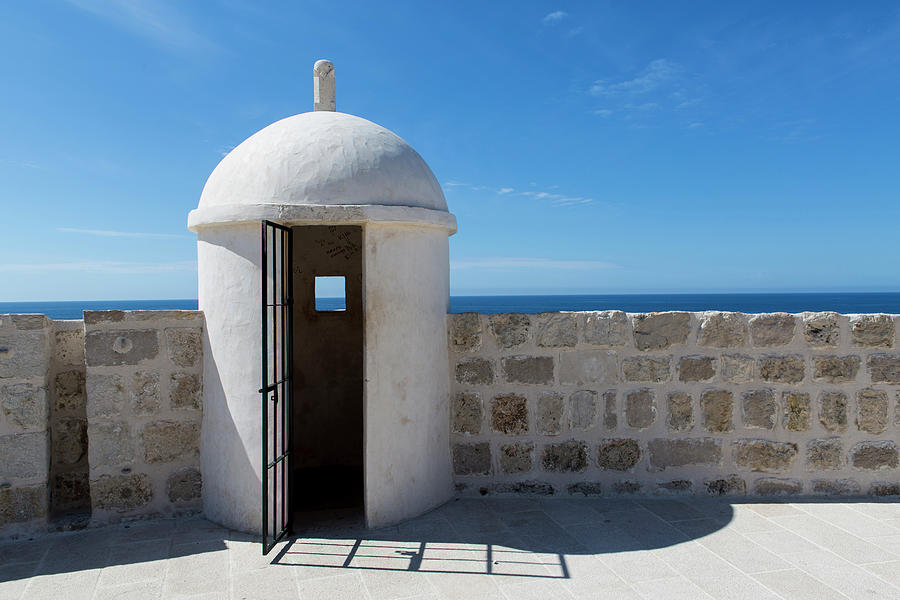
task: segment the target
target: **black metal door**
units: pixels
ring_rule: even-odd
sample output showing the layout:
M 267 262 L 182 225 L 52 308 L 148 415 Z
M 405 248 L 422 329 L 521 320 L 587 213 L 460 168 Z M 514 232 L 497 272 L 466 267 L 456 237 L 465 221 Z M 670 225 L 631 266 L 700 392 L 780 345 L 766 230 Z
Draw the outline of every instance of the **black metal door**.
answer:
M 290 228 L 268 221 L 262 221 L 262 277 L 261 284 L 262 340 L 262 384 L 260 389 L 262 404 L 262 554 L 267 554 L 275 545 L 292 531 L 292 518 L 291 501 L 293 388 L 292 383 L 292 233 Z

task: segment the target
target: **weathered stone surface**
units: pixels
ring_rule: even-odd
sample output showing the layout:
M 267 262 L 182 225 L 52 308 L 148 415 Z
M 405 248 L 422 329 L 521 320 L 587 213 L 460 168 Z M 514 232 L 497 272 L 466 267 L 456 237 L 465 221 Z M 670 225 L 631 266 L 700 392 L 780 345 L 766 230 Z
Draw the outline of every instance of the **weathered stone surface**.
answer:
M 598 466 L 601 470 L 624 471 L 629 471 L 640 461 L 641 455 L 641 451 L 637 442 L 632 439 L 608 439 L 600 441 L 597 453 Z
M 198 365 L 202 356 L 202 333 L 200 328 L 190 327 L 180 327 L 178 328 L 169 328 L 165 330 L 168 354 L 169 358 L 176 366 L 184 368 L 194 367 Z
M 693 483 L 689 480 L 680 479 L 676 480 L 672 480 L 664 482 L 657 482 L 657 488 L 664 491 L 663 493 L 682 494 L 689 494 L 693 488 Z
M 823 380 L 829 383 L 841 383 L 850 382 L 855 380 L 860 366 L 860 358 L 857 356 L 817 356 L 813 358 L 813 377 L 817 380 Z
M 603 422 L 604 426 L 607 430 L 614 430 L 617 426 L 617 392 L 614 390 L 609 390 L 603 394 L 604 410 Z
M 734 474 L 718 479 L 706 480 L 704 483 L 708 494 L 712 496 L 741 496 L 746 494 L 746 482 L 736 474 Z
M 652 426 L 655 421 L 656 413 L 655 398 L 652 390 L 645 388 L 644 389 L 634 390 L 627 393 L 625 405 L 626 422 L 629 427 L 637 429 L 644 429 Z
M 875 354 L 868 357 L 867 366 L 873 383 L 900 384 L 900 355 L 880 354 Z
M 805 340 L 809 346 L 816 347 L 835 347 L 839 345 L 840 339 L 840 316 L 834 312 L 821 312 L 817 313 L 804 313 L 803 318 L 803 327 Z
M 721 361 L 721 376 L 724 381 L 731 383 L 743 383 L 750 382 L 753 377 L 754 358 L 744 355 L 723 355 Z
M 109 322 L 120 322 L 124 320 L 125 316 L 125 312 L 121 310 L 89 311 L 83 311 L 83 318 L 86 325 L 91 325 Z
M 556 492 L 551 484 L 544 482 L 529 480 L 528 481 L 496 483 L 491 486 L 491 492 L 495 494 L 510 494 L 530 496 L 547 496 L 552 495 Z
M 554 361 L 552 356 L 525 356 L 520 355 L 501 358 L 501 366 L 505 380 L 512 383 L 537 384 L 552 384 L 553 380 Z
M 570 495 L 580 495 L 588 497 L 593 496 L 601 496 L 603 493 L 603 487 L 601 483 L 597 482 L 576 482 L 568 486 L 567 490 Z
M 116 330 L 114 331 L 93 331 L 86 334 L 85 345 L 86 365 L 94 366 L 136 365 L 145 360 L 149 360 L 157 357 L 159 353 L 159 342 L 156 330 Z
M 564 406 L 564 397 L 557 393 L 550 392 L 546 393 L 542 393 L 538 399 L 537 410 L 537 432 L 544 435 L 557 435 L 561 432 Z
M 613 483 L 612 490 L 615 494 L 628 495 L 639 494 L 644 486 L 640 482 L 627 480 Z
M 81 370 L 70 370 L 62 372 L 56 374 L 55 381 L 55 410 L 61 412 L 81 412 L 85 410 L 85 373 Z
M 47 487 L 37 486 L 0 488 L 0 527 L 12 523 L 22 523 L 44 518 L 47 513 Z
M 43 331 L 16 332 L 0 332 L 0 378 L 9 377 L 27 378 L 32 377 L 43 377 L 47 372 L 49 364 L 49 335 Z
M 460 360 L 455 369 L 456 380 L 460 383 L 479 385 L 488 385 L 493 383 L 494 379 L 494 366 L 492 362 L 483 358 L 471 357 L 467 357 Z
M 198 424 L 181 422 L 165 421 L 156 421 L 145 426 L 142 435 L 146 463 L 152 463 L 169 462 L 189 459 L 199 456 L 200 446 L 200 428 Z
M 489 320 L 489 329 L 496 339 L 497 345 L 502 349 L 507 349 L 515 347 L 526 342 L 529 336 L 530 330 L 530 320 L 527 314 L 500 314 L 490 315 Z
M 869 489 L 869 495 L 872 496 L 877 497 L 900 496 L 900 483 L 890 482 L 873 482 Z
M 759 314 L 750 319 L 750 332 L 753 345 L 759 347 L 782 346 L 791 343 L 794 337 L 795 327 L 795 317 L 786 313 Z
M 722 458 L 722 441 L 711 438 L 674 439 L 665 439 L 656 439 L 649 441 L 648 446 L 649 463 L 651 467 L 660 470 L 672 467 L 678 467 L 690 465 L 716 465 L 720 463 Z
M 170 502 L 187 502 L 199 500 L 201 498 L 202 486 L 202 476 L 199 468 L 193 467 L 186 467 L 175 471 L 168 476 L 166 483 L 166 488 L 167 496 Z
M 508 434 L 522 434 L 528 432 L 528 415 L 527 402 L 524 397 L 514 394 L 497 395 L 493 400 L 492 407 L 492 429 L 497 432 Z
M 872 442 L 862 442 L 858 443 L 851 448 L 850 453 L 851 464 L 856 468 L 869 470 L 896 469 L 898 466 L 898 449 L 894 441 L 874 441 Z
M 19 383 L 0 386 L 0 401 L 6 420 L 9 424 L 22 431 L 30 431 L 43 430 L 47 428 L 49 408 L 49 402 L 46 389 L 29 383 Z
M 574 430 L 586 431 L 596 426 L 598 409 L 597 404 L 597 393 L 590 390 L 580 390 L 572 393 L 569 397 L 568 403 L 569 425 Z
M 680 381 L 687 382 L 709 381 L 715 377 L 716 371 L 716 359 L 712 357 L 702 356 L 686 356 L 681 358 L 680 357 L 678 369 Z
M 453 432 L 462 434 L 477 435 L 481 433 L 483 418 L 483 408 L 481 396 L 476 393 L 457 393 L 453 400 L 452 411 L 452 428 Z
M 670 431 L 688 431 L 692 429 L 694 425 L 694 416 L 691 396 L 683 392 L 672 392 L 667 395 L 667 426 Z
M 87 431 L 87 420 L 75 417 L 65 417 L 57 420 L 53 427 L 52 436 L 53 455 L 58 463 L 64 465 L 73 465 L 79 462 L 87 453 L 88 446 Z
M 501 472 L 509 474 L 527 472 L 531 471 L 533 467 L 533 460 L 534 444 L 531 442 L 516 442 L 514 443 L 501 445 L 499 461 Z
M 852 496 L 859 495 L 861 491 L 860 484 L 852 479 L 824 480 L 812 480 L 812 493 L 817 495 L 834 496 Z
M 808 442 L 807 447 L 807 469 L 811 471 L 836 470 L 843 468 L 843 445 L 840 437 L 830 437 L 832 438 L 815 439 Z
M 811 409 L 810 395 L 805 392 L 783 392 L 782 397 L 784 409 L 783 427 L 789 431 L 805 431 L 809 429 Z
M 55 358 L 60 364 L 65 365 L 80 366 L 84 364 L 84 330 L 81 328 L 76 329 L 56 331 L 54 334 L 54 352 Z
M 735 464 L 741 467 L 748 468 L 755 472 L 783 472 L 789 470 L 798 452 L 798 448 L 795 443 L 781 442 L 775 442 L 767 440 L 753 439 L 736 440 L 733 444 Z
M 761 496 L 788 496 L 797 495 L 802 492 L 802 484 L 799 480 L 793 479 L 765 478 L 756 479 L 754 486 L 754 493 Z
M 799 355 L 789 355 L 785 356 L 775 355 L 762 356 L 759 360 L 759 367 L 760 377 L 766 381 L 780 383 L 798 383 L 803 380 L 805 372 L 805 366 L 803 357 Z
M 542 458 L 542 465 L 544 470 L 550 472 L 583 472 L 587 467 L 587 445 L 583 442 L 575 440 L 571 440 L 556 444 L 549 444 L 544 446 Z
M 152 485 L 148 476 L 142 473 L 132 473 L 121 475 L 102 475 L 96 480 L 91 482 L 91 494 L 93 505 L 96 509 L 121 512 L 126 512 L 140 507 L 150 502 L 153 497 Z
M 50 492 L 51 504 L 54 510 L 63 511 L 78 509 L 89 510 L 91 503 L 88 473 L 84 471 L 71 471 L 73 472 L 59 473 L 55 474 L 53 480 Z
M 577 315 L 573 313 L 549 313 L 537 316 L 538 323 L 536 337 L 536 344 L 540 347 L 574 347 L 577 343 Z
M 201 378 L 199 374 L 183 373 L 176 372 L 171 374 L 169 384 L 170 406 L 176 410 L 200 410 L 202 406 L 201 393 L 202 389 Z
M 88 447 L 89 453 L 89 462 L 92 468 L 107 466 L 117 467 L 131 464 L 134 460 L 134 440 L 128 423 L 124 422 L 100 423 L 89 423 L 88 433 L 89 441 Z
M 476 313 L 449 314 L 450 332 L 449 336 L 452 347 L 455 351 L 461 352 L 474 351 L 480 348 L 482 343 L 482 328 L 480 316 Z
M 124 383 L 123 378 L 119 375 L 109 375 L 89 373 L 86 378 L 86 388 L 87 398 L 86 413 L 89 419 L 106 418 L 115 417 L 121 413 L 125 404 Z
M 703 424 L 704 429 L 711 432 L 727 432 L 733 430 L 733 396 L 731 392 L 727 390 L 707 390 L 702 392 L 700 402 Z
M 133 321 L 160 321 L 164 320 L 195 321 L 199 324 L 202 323 L 203 312 L 198 310 L 132 310 L 127 313 Z
M 462 443 L 454 444 L 452 453 L 454 473 L 457 475 L 489 475 L 491 465 L 490 454 L 490 446 L 487 442 L 466 444 Z
M 130 398 L 131 409 L 133 414 L 138 415 L 150 415 L 158 413 L 160 408 L 159 387 L 159 374 L 155 372 L 143 371 L 135 373 L 131 383 Z
M 892 347 L 895 330 L 893 319 L 889 315 L 879 314 L 869 314 L 867 315 L 857 315 L 850 318 L 850 329 L 851 339 L 854 345 L 872 347 Z
M 870 388 L 861 389 L 857 394 L 857 405 L 858 409 L 856 422 L 859 430 L 874 434 L 879 434 L 886 430 L 888 422 L 888 396 L 886 392 Z
M 691 328 L 691 318 L 689 313 L 683 312 L 663 312 L 638 315 L 634 318 L 634 337 L 636 347 L 640 350 L 660 350 L 675 345 L 685 344 Z
M 746 345 L 748 337 L 745 316 L 739 313 L 723 312 L 707 312 L 701 317 L 698 338 L 698 345 L 707 347 L 726 348 L 740 347 Z
M 826 431 L 840 433 L 846 431 L 848 424 L 848 420 L 847 409 L 848 405 L 847 396 L 842 392 L 823 392 L 819 399 L 820 409 L 820 422 Z
M 744 427 L 749 428 L 774 429 L 776 420 L 776 414 L 777 406 L 775 398 L 775 392 L 770 389 L 749 390 L 742 394 L 742 418 Z
M 11 479 L 22 479 L 36 477 L 46 477 L 49 466 L 49 437 L 47 432 L 34 432 L 0 436 L 0 482 L 7 481 Z
M 12 324 L 19 330 L 37 330 L 49 327 L 50 321 L 44 314 L 11 314 L 10 317 Z
M 660 357 L 638 356 L 624 359 L 622 363 L 622 368 L 624 380 L 628 382 L 652 382 L 656 383 L 670 380 L 670 357 Z
M 631 325 L 625 313 L 621 311 L 602 311 L 598 312 L 589 312 L 584 315 L 583 328 L 583 339 L 586 344 L 602 346 L 624 346 L 631 336 Z
M 561 384 L 570 385 L 587 385 L 595 383 L 615 383 L 617 379 L 617 366 L 616 355 L 615 351 L 599 350 L 577 350 L 573 351 L 564 351 L 560 353 L 559 379 Z

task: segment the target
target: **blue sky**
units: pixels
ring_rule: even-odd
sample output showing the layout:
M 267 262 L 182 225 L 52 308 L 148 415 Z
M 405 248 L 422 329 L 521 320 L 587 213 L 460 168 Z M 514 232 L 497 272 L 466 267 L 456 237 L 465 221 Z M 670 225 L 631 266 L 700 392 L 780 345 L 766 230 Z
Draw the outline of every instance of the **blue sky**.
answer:
M 900 185 L 900 7 L 894 2 L 615 3 L 475 2 L 154 2 L 33 0 L 0 3 L 0 301 L 183 298 L 196 297 L 195 237 L 185 227 L 208 175 L 225 153 L 264 125 L 312 107 L 312 62 L 322 57 L 336 64 L 338 109 L 368 118 L 397 132 L 422 154 L 440 180 L 460 228 L 451 241 L 451 285 L 453 294 L 900 290 Z

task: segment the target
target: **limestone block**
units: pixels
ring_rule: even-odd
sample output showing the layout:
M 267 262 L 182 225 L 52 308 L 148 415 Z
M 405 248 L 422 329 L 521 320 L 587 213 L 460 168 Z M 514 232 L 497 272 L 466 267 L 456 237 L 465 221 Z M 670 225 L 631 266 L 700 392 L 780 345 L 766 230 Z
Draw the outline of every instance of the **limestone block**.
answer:
M 131 383 L 130 398 L 131 409 L 133 414 L 143 416 L 157 414 L 160 408 L 159 374 L 155 372 L 139 371 L 135 373 Z
M 499 462 L 501 471 L 508 474 L 522 473 L 531 471 L 533 467 L 533 460 L 534 444 L 531 442 L 516 442 L 514 443 L 501 445 Z
M 869 470 L 896 469 L 898 466 L 898 449 L 894 441 L 873 441 L 871 442 L 862 442 L 858 443 L 851 448 L 850 453 L 851 463 L 855 468 Z
M 53 478 L 50 494 L 52 499 L 52 504 L 55 509 L 63 511 L 73 509 L 88 509 L 91 503 L 90 494 L 90 486 L 87 472 L 76 471 L 64 473 L 56 473 Z
M 53 455 L 58 463 L 64 465 L 73 465 L 78 463 L 88 452 L 87 420 L 75 417 L 64 417 L 58 419 L 53 427 L 52 438 Z
M 701 317 L 697 343 L 701 346 L 721 348 L 732 348 L 746 346 L 748 337 L 748 331 L 745 316 L 739 313 L 723 312 L 707 312 Z
M 47 332 L 40 331 L 26 331 L 0 332 L 0 378 L 21 378 L 42 377 L 46 375 L 49 367 L 49 345 Z
M 70 370 L 57 373 L 54 381 L 56 394 L 55 403 L 55 410 L 61 412 L 81 412 L 86 410 L 85 405 L 86 398 L 85 393 L 85 373 L 81 370 Z
M 602 311 L 585 313 L 583 324 L 583 339 L 585 344 L 603 346 L 624 346 L 631 336 L 631 325 L 625 313 L 621 311 Z
M 33 385 L 29 383 L 19 383 L 0 386 L 0 403 L 7 422 L 18 430 L 25 431 L 45 430 L 48 424 L 49 402 L 46 388 Z
M 709 381 L 715 377 L 717 365 L 715 358 L 704 356 L 685 356 L 680 359 L 678 368 L 680 381 L 687 382 Z
M 557 393 L 550 392 L 546 393 L 542 393 L 538 399 L 537 410 L 537 429 L 538 433 L 546 435 L 557 435 L 561 432 L 564 406 L 564 397 Z
M 622 471 L 629 471 L 640 461 L 641 455 L 641 451 L 637 441 L 630 439 L 607 439 L 600 441 L 597 453 L 598 466 L 601 470 Z
M 537 384 L 552 384 L 553 378 L 554 361 L 552 356 L 532 356 L 516 355 L 501 358 L 501 367 L 505 380 L 512 383 Z
M 893 319 L 888 315 L 880 314 L 869 315 L 857 315 L 850 318 L 850 330 L 852 343 L 857 346 L 878 347 L 892 347 L 895 330 Z
M 492 334 L 495 338 L 498 346 L 502 349 L 507 349 L 516 347 L 526 342 L 529 336 L 531 327 L 528 315 L 511 313 L 512 314 L 500 314 L 490 315 L 489 320 L 489 328 Z
M 692 398 L 689 394 L 682 392 L 672 392 L 667 395 L 667 424 L 669 431 L 690 431 L 694 425 L 694 416 L 693 411 Z
M 567 488 L 567 492 L 571 495 L 581 495 L 586 497 L 603 495 L 603 488 L 601 483 L 597 482 L 577 482 L 569 485 Z
M 848 403 L 847 396 L 842 392 L 823 392 L 819 399 L 819 408 L 820 422 L 826 431 L 837 433 L 841 433 L 847 430 L 848 423 L 848 414 L 847 416 Z
M 106 323 L 115 323 L 124 321 L 125 315 L 124 311 L 120 310 L 106 310 L 104 311 L 83 311 L 83 318 L 86 325 L 92 325 Z
M 603 418 L 604 426 L 607 430 L 615 430 L 617 426 L 617 392 L 614 390 L 609 390 L 603 393 L 604 410 L 604 414 Z
M 857 356 L 817 356 L 813 358 L 813 376 L 816 380 L 825 381 L 829 383 L 842 383 L 855 381 L 860 365 L 860 358 Z
M 569 397 L 568 402 L 569 425 L 571 429 L 575 430 L 586 431 L 594 427 L 597 421 L 598 407 L 597 405 L 598 397 L 596 392 L 589 390 L 580 390 L 572 393 Z
M 153 321 L 168 320 L 191 321 L 202 322 L 202 312 L 189 310 L 135 310 L 129 312 L 131 318 L 135 321 Z
M 797 443 L 777 442 L 759 439 L 744 439 L 733 442 L 735 464 L 741 467 L 748 468 L 755 472 L 783 472 L 790 469 L 798 452 Z
M 491 465 L 490 452 L 490 445 L 486 442 L 480 443 L 460 443 L 454 444 L 452 453 L 453 461 L 454 474 L 459 475 L 489 475 Z
M 459 393 L 454 396 L 452 408 L 452 432 L 471 435 L 477 435 L 481 433 L 483 417 L 483 411 L 482 400 L 480 394 L 468 392 L 470 393 Z
M 693 482 L 689 480 L 677 479 L 679 480 L 673 480 L 657 483 L 657 488 L 666 492 L 676 494 L 690 494 L 693 489 Z
M 84 365 L 84 331 L 82 327 L 78 329 L 64 330 L 54 332 L 54 350 L 55 358 L 61 365 L 80 366 Z
M 528 411 L 526 398 L 515 394 L 505 394 L 494 397 L 492 405 L 492 429 L 497 432 L 508 434 L 523 434 L 528 432 Z
M 540 347 L 574 347 L 577 343 L 577 315 L 573 313 L 552 313 L 539 315 L 536 336 L 536 344 Z
M 755 481 L 754 486 L 754 493 L 761 496 L 791 496 L 800 494 L 803 488 L 802 484 L 799 480 L 793 479 L 767 478 L 760 478 Z
M 746 482 L 736 474 L 732 474 L 723 478 L 707 480 L 704 483 L 708 495 L 715 496 L 742 496 L 746 494 Z
M 799 355 L 768 355 L 759 358 L 759 367 L 760 377 L 766 381 L 778 383 L 798 383 L 803 380 L 805 372 L 805 366 L 803 357 Z
M 612 490 L 615 494 L 626 495 L 630 495 L 639 494 L 644 486 L 639 482 L 626 480 L 613 483 Z
M 22 433 L 0 436 L 0 482 L 4 482 L 14 479 L 21 479 L 37 477 L 46 478 L 49 466 L 49 434 L 45 432 Z
M 181 327 L 177 328 L 169 328 L 165 330 L 165 334 L 168 354 L 170 361 L 179 367 L 186 368 L 197 366 L 201 360 L 202 354 L 202 332 L 200 328 L 192 327 Z
M 550 483 L 529 480 L 525 481 L 496 483 L 491 486 L 491 492 L 498 494 L 510 494 L 530 496 L 547 496 L 552 495 L 556 492 Z
M 890 482 L 873 482 L 870 487 L 869 492 L 869 496 L 879 497 L 900 496 L 900 483 Z
M 653 391 L 647 388 L 630 391 L 626 395 L 625 409 L 626 417 L 626 422 L 629 427 L 637 429 L 646 429 L 654 424 L 656 416 L 656 409 Z
M 753 377 L 754 358 L 744 355 L 723 355 L 721 361 L 721 376 L 724 381 L 731 383 L 746 383 L 751 381 Z
M 843 468 L 843 445 L 840 437 L 831 437 L 829 438 L 815 439 L 808 442 L 807 446 L 806 461 L 808 471 L 837 470 Z
M 12 314 L 10 316 L 13 326 L 18 330 L 38 330 L 47 328 L 50 324 L 50 320 L 45 315 L 39 314 Z
M 658 357 L 642 356 L 625 358 L 622 363 L 622 369 L 624 380 L 628 382 L 651 382 L 656 383 L 670 380 L 670 365 L 671 357 L 667 356 Z
M 129 465 L 134 462 L 134 441 L 130 427 L 127 422 L 93 423 L 89 420 L 88 435 L 89 442 L 88 446 L 89 462 L 92 469 L 105 466 L 115 467 Z
M 89 373 L 86 378 L 86 389 L 87 399 L 86 414 L 90 420 L 115 417 L 122 413 L 125 402 L 125 385 L 122 376 Z
M 820 312 L 816 313 L 804 313 L 803 318 L 803 328 L 805 340 L 810 347 L 835 347 L 839 345 L 840 339 L 840 316 L 834 312 Z
M 559 381 L 565 385 L 588 385 L 598 383 L 614 383 L 618 380 L 616 355 L 614 351 L 600 350 L 576 350 L 560 352 Z
M 636 347 L 640 350 L 659 350 L 668 348 L 674 345 L 682 345 L 686 343 L 691 329 L 691 318 L 689 313 L 683 312 L 663 312 L 637 315 L 634 320 L 634 337 Z
M 900 384 L 900 355 L 879 354 L 875 354 L 868 357 L 867 366 L 873 383 Z
M 585 471 L 587 467 L 587 446 L 584 442 L 572 440 L 556 444 L 549 444 L 544 446 L 542 458 L 542 465 L 544 470 L 550 472 L 564 472 L 568 473 L 581 472 Z
M 861 488 L 859 483 L 851 479 L 827 480 L 818 479 L 812 481 L 812 493 L 817 495 L 834 496 L 855 496 L 861 494 Z
M 39 484 L 38 486 L 16 487 L 10 487 L 0 488 L 0 527 L 13 523 L 22 523 L 45 518 L 47 514 L 47 487 Z
M 888 422 L 888 396 L 886 392 L 870 388 L 861 389 L 857 394 L 857 417 L 856 422 L 859 430 L 874 434 L 880 434 L 886 430 Z
M 170 502 L 187 502 L 201 499 L 202 485 L 202 476 L 199 468 L 193 467 L 186 467 L 175 471 L 168 476 L 166 483 L 166 488 L 167 496 Z
M 478 385 L 489 385 L 493 383 L 494 379 L 494 366 L 492 362 L 483 358 L 473 357 L 467 357 L 461 359 L 456 366 L 455 370 L 456 380 L 460 383 L 464 383 Z
M 716 465 L 720 463 L 722 458 L 722 444 L 721 440 L 710 438 L 676 439 L 665 438 L 651 440 L 648 444 L 649 465 L 655 469 L 662 470 L 672 467 L 680 467 L 690 465 Z
M 111 331 L 93 331 L 86 334 L 85 345 L 86 366 L 103 366 L 136 365 L 143 361 L 156 358 L 159 353 L 159 343 L 157 330 L 115 330 Z
M 733 396 L 731 392 L 727 390 L 719 390 L 715 389 L 702 392 L 700 402 L 704 430 L 712 432 L 727 432 L 733 430 Z
M 482 341 L 482 327 L 479 315 L 476 313 L 449 314 L 449 323 L 450 327 L 449 336 L 452 349 L 458 352 L 465 352 L 476 351 L 481 347 Z
M 156 421 L 145 426 L 142 435 L 146 463 L 170 462 L 191 459 L 199 456 L 200 448 L 200 428 L 198 424 L 181 422 L 165 421 Z
M 775 426 L 777 408 L 774 391 L 770 389 L 758 389 L 748 391 L 742 394 L 742 418 L 744 427 L 749 428 L 757 428 L 773 430 Z
M 140 507 L 150 502 L 153 497 L 152 485 L 148 476 L 142 473 L 132 473 L 114 476 L 104 475 L 91 482 L 91 495 L 93 506 L 98 509 L 121 512 L 126 512 Z
M 811 406 L 810 395 L 805 392 L 782 392 L 782 399 L 784 407 L 783 427 L 789 431 L 805 431 L 809 428 L 810 422 Z
M 758 314 L 749 320 L 750 332 L 753 345 L 759 347 L 782 346 L 792 343 L 796 325 L 794 316 L 784 313 Z
M 169 385 L 170 405 L 174 410 L 190 410 L 199 411 L 202 406 L 201 394 L 202 388 L 200 376 L 196 374 L 176 372 L 170 375 Z

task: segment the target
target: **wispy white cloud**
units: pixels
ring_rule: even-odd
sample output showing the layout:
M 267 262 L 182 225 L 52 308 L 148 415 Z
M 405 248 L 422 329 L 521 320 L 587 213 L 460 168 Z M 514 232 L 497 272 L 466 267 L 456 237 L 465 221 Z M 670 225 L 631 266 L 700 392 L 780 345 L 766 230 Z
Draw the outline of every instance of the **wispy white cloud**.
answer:
M 621 267 L 613 262 L 594 260 L 573 260 L 542 258 L 514 257 L 485 257 L 481 258 L 456 260 L 451 260 L 451 268 L 456 269 L 536 269 L 594 270 L 599 269 L 616 269 Z
M 542 23 L 547 24 L 553 24 L 558 23 L 568 16 L 567 12 L 560 10 L 552 12 L 543 17 Z
M 169 272 L 178 271 L 194 271 L 198 268 L 196 261 L 150 262 L 104 261 L 82 261 L 80 262 L 55 263 L 9 264 L 0 264 L 0 272 L 52 272 L 66 271 L 116 273 L 128 274 L 137 273 Z
M 613 111 L 609 109 L 597 109 L 593 111 L 593 114 L 604 117 L 608 117 L 612 115 Z
M 546 191 L 547 189 L 552 190 L 557 190 L 559 186 L 550 186 L 543 191 L 528 190 L 526 191 L 517 191 L 515 188 L 507 186 L 497 188 L 492 186 L 476 185 L 455 181 L 446 181 L 443 186 L 450 188 L 460 188 L 475 191 L 484 191 L 491 192 L 499 196 L 508 197 L 519 197 L 532 198 L 538 200 L 549 200 L 552 205 L 559 206 L 584 205 L 594 202 L 594 198 L 578 196 L 571 196 L 554 191 Z M 536 184 L 532 182 L 529 186 L 536 187 Z
M 41 167 L 38 164 L 30 161 L 24 160 L 4 159 L 0 159 L 0 164 L 23 168 L 32 169 L 38 169 Z
M 596 80 L 590 89 L 590 93 L 596 96 L 611 96 L 645 94 L 654 91 L 678 78 L 684 70 L 678 63 L 664 59 L 657 59 L 650 62 L 644 70 L 633 78 L 611 83 L 605 80 Z
M 110 230 L 100 230 L 61 227 L 55 229 L 61 232 L 74 233 L 104 237 L 116 237 L 139 238 L 185 238 L 190 236 L 178 234 L 155 233 L 135 232 L 129 232 Z

